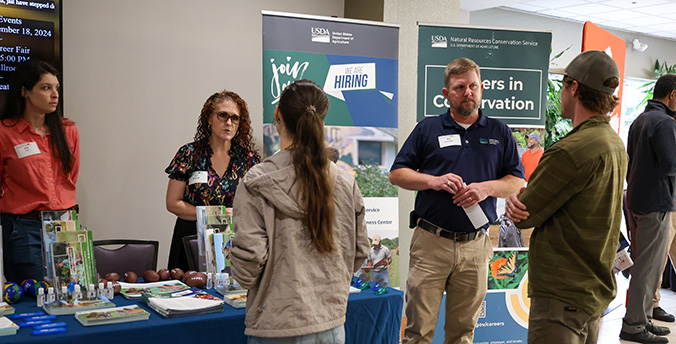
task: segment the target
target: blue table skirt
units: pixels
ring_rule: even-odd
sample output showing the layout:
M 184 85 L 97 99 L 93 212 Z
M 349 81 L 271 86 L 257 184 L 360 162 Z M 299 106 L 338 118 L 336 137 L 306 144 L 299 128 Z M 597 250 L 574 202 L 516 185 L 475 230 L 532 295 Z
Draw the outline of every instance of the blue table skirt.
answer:
M 63 343 L 67 344 L 88 343 L 104 344 L 109 343 L 161 343 L 165 342 L 176 343 L 219 343 L 246 344 L 245 327 L 244 323 L 245 309 L 235 309 L 226 304 L 223 313 L 217 313 L 170 319 L 165 318 L 154 311 L 141 301 L 126 300 L 121 296 L 116 296 L 113 301 L 118 306 L 137 304 L 151 313 L 150 320 L 115 324 L 84 327 L 71 315 L 58 316 L 56 322 L 67 322 L 67 333 L 47 336 L 31 336 L 29 328 L 18 329 L 17 335 L 0 337 L 0 343 Z M 388 344 L 399 343 L 403 300 L 403 292 L 389 288 L 387 294 L 378 296 L 370 289 L 349 296 L 345 328 L 346 332 L 346 343 L 361 344 Z M 13 306 L 18 314 L 39 311 L 35 304 L 35 299 L 26 298 L 21 302 Z

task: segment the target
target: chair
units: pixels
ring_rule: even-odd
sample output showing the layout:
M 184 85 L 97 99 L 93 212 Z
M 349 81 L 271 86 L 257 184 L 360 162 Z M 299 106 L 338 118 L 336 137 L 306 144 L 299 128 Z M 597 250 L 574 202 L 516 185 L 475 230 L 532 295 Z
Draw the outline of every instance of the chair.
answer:
M 103 240 L 93 241 L 93 247 L 97 270 L 100 276 L 104 278 L 107 273 L 116 272 L 122 278 L 126 272 L 131 271 L 142 277 L 144 272 L 148 270 L 157 271 L 157 262 L 159 241 L 117 239 L 115 240 Z M 108 249 L 107 245 L 113 247 Z M 116 248 L 112 246 L 121 246 Z
M 190 270 L 198 271 L 199 261 L 199 250 L 198 246 L 197 235 L 193 235 L 189 236 L 183 237 L 183 243 L 185 252 L 186 252 L 188 263 Z

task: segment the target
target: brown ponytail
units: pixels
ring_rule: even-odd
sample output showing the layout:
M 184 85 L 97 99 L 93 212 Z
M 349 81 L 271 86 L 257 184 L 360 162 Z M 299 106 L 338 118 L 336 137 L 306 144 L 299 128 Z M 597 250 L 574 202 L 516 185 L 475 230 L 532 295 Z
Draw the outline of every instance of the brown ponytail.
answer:
M 303 79 L 293 83 L 284 90 L 279 100 L 279 110 L 286 129 L 293 138 L 293 148 L 292 159 L 300 192 L 301 202 L 305 215 L 304 222 L 310 233 L 312 242 L 319 252 L 332 252 L 334 248 L 332 226 L 334 218 L 334 206 L 329 169 L 330 165 L 324 139 L 324 119 L 327 113 L 329 105 L 328 97 L 318 85 L 311 81 Z

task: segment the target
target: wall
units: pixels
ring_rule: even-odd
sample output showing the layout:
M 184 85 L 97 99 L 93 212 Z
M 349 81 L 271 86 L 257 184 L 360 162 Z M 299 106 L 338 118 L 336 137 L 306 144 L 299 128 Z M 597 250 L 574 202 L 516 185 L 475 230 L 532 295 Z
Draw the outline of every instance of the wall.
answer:
M 547 30 L 552 31 L 552 57 L 567 48 L 572 47 L 558 59 L 553 62 L 557 65 L 551 65 L 552 68 L 564 68 L 581 50 L 583 23 L 558 19 L 550 17 L 539 16 L 511 10 L 495 8 L 470 13 L 470 25 Z M 676 49 L 676 41 L 617 30 L 601 26 L 608 31 L 622 39 L 627 43 L 625 70 L 625 77 L 652 78 L 652 70 L 656 59 L 671 64 L 676 63 L 676 58 L 673 53 Z M 636 38 L 650 46 L 644 53 L 633 50 L 631 42 Z
M 417 23 L 434 23 L 457 24 L 460 15 L 459 0 L 434 0 L 418 1 L 396 0 L 384 0 L 384 22 L 400 24 L 399 55 L 399 145 L 400 147 L 416 125 L 417 55 L 418 43 L 418 36 Z M 402 290 L 404 288 L 408 273 L 409 259 L 409 248 L 413 230 L 408 228 L 409 218 L 409 213 L 414 207 L 414 192 L 399 188 L 400 260 L 400 278 Z
M 82 223 L 94 232 L 94 240 L 117 238 L 160 240 L 158 267 L 165 267 L 175 216 L 165 210 L 165 194 L 168 179 L 164 171 L 181 144 L 192 141 L 201 107 L 208 96 L 225 88 L 238 92 L 248 103 L 258 148 L 262 150 L 262 103 L 261 82 L 262 78 L 261 9 L 328 16 L 343 16 L 343 0 L 228 1 L 214 0 L 191 2 L 172 0 L 68 0 L 63 2 L 64 114 L 76 122 L 81 136 L 81 169 L 77 193 Z

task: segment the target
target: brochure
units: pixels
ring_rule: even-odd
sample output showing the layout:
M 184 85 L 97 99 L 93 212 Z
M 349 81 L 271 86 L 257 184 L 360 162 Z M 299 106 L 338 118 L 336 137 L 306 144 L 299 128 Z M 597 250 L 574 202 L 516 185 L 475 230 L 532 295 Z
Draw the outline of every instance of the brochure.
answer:
M 171 318 L 187 316 L 221 312 L 224 310 L 224 301 L 209 295 L 208 297 L 193 295 L 191 296 L 183 296 L 166 298 L 160 297 L 152 297 L 147 299 L 148 305 L 164 317 Z
M 14 308 L 7 303 L 5 302 L 0 302 L 0 315 L 5 315 L 14 314 L 15 310 Z
M 57 315 L 72 314 L 81 311 L 115 307 L 115 304 L 111 302 L 108 298 L 102 296 L 91 300 L 59 300 L 55 302 L 47 303 L 42 308 L 49 314 Z
M 120 293 L 127 299 L 141 299 L 144 293 L 149 293 L 157 295 L 168 294 L 189 289 L 191 288 L 180 281 L 174 280 L 166 281 L 151 283 L 133 283 L 119 282 L 121 287 Z
M 51 258 L 51 243 L 57 242 L 57 233 L 63 231 L 69 231 L 80 230 L 80 225 L 77 219 L 77 213 L 73 210 L 69 211 L 45 211 L 41 212 L 42 222 L 42 230 L 41 234 L 42 238 L 43 256 L 43 265 L 45 277 L 51 284 L 54 277 L 54 273 Z
M 150 313 L 137 305 L 110 308 L 93 311 L 84 311 L 75 313 L 75 319 L 85 326 L 89 326 L 111 324 L 144 320 L 148 320 L 150 316 Z
M 75 231 L 67 231 L 57 232 L 57 241 L 50 244 L 52 257 L 51 262 L 54 273 L 53 280 L 53 285 L 58 288 L 72 282 L 84 285 L 96 284 L 97 280 L 95 262 L 93 251 L 92 238 L 92 233 L 88 230 L 79 230 Z
M 0 316 L 0 336 L 15 335 L 17 331 L 20 327 L 6 317 L 2 316 Z

